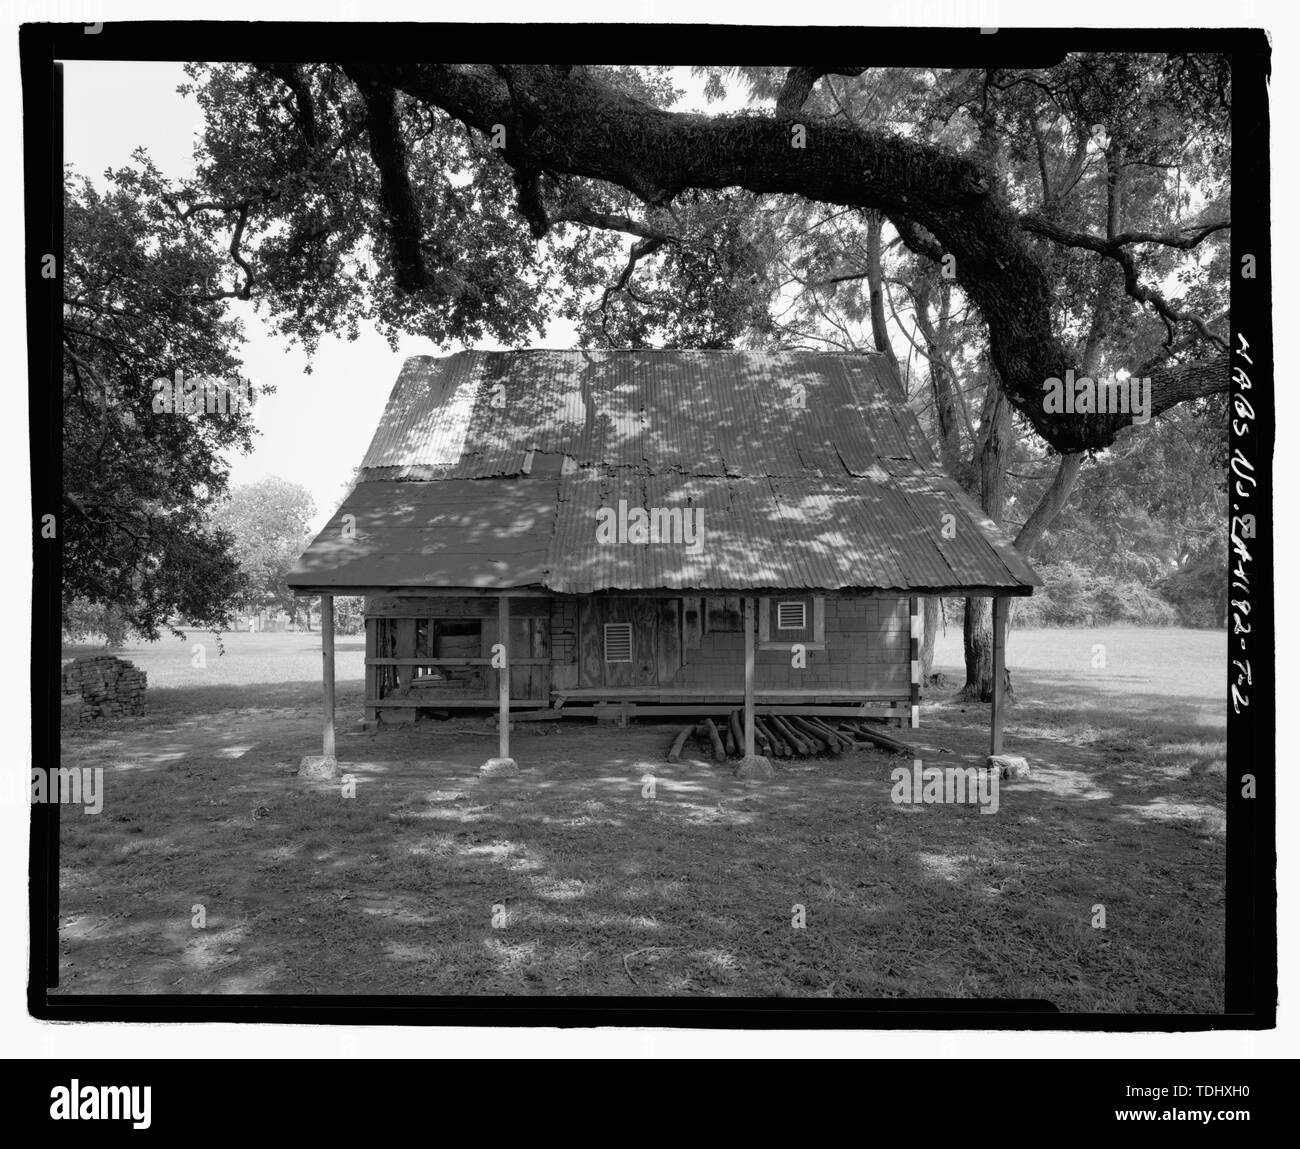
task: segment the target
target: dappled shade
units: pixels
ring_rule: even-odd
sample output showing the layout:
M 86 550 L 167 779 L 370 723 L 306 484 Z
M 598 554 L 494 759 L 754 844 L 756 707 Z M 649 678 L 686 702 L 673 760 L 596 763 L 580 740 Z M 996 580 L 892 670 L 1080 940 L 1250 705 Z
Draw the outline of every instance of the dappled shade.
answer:
M 909 593 L 959 592 L 967 588 L 1025 594 L 1040 581 L 990 520 L 938 465 L 884 357 L 806 352 L 463 352 L 446 358 L 412 357 L 404 366 L 363 463 L 361 482 L 307 551 L 288 581 L 296 587 L 542 587 L 569 594 L 614 589 L 886 589 Z M 702 540 L 693 547 L 680 537 L 653 545 L 597 542 L 597 512 L 620 504 L 702 514 Z

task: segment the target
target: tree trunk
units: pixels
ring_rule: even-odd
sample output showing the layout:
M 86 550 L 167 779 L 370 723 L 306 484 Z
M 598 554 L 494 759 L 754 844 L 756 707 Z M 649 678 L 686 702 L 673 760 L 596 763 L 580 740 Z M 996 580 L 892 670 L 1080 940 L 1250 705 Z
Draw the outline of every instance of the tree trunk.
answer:
M 983 441 L 979 456 L 980 506 L 999 526 L 1004 513 L 1006 496 L 1006 463 L 1013 431 L 1009 405 L 996 378 L 991 378 L 986 393 L 980 428 Z M 992 648 L 991 607 L 987 598 L 966 599 L 963 635 L 966 675 L 962 696 L 971 701 L 992 701 Z M 1005 683 L 1006 696 L 1009 700 L 1012 693 L 1009 674 Z
M 923 632 L 920 650 L 921 678 L 923 690 L 933 672 L 934 649 L 940 610 L 939 611 L 940 599 L 933 597 L 923 598 Z
M 961 696 L 971 701 L 991 702 L 993 677 L 993 648 L 991 599 L 982 597 L 967 599 L 964 615 L 963 638 L 967 680 Z
M 877 351 L 885 355 L 893 367 L 895 375 L 899 375 L 899 365 L 890 340 L 885 315 L 883 294 L 882 239 L 883 216 L 878 211 L 869 211 L 867 215 L 867 250 L 866 254 L 871 324 L 874 344 Z

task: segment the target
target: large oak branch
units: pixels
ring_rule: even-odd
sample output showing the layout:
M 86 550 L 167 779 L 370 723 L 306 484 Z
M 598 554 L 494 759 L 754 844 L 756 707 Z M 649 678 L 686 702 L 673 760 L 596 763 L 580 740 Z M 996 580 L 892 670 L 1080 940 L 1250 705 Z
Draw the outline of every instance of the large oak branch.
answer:
M 874 209 L 934 236 L 938 252 L 955 257 L 957 280 L 987 320 L 993 358 L 1010 400 L 1054 448 L 1066 453 L 1109 445 L 1130 417 L 1118 414 L 1055 414 L 1043 411 L 1044 381 L 1079 366 L 1052 327 L 1052 286 L 1016 215 L 991 191 L 976 164 L 939 149 L 830 120 L 809 118 L 798 134 L 788 119 L 761 115 L 713 116 L 665 111 L 614 91 L 582 67 L 367 64 L 349 65 L 353 79 L 389 86 L 434 105 L 484 133 L 505 127 L 507 163 L 610 182 L 633 192 L 648 204 L 662 205 L 687 188 L 713 189 L 738 186 L 760 194 L 787 193 L 826 203 Z M 1152 380 L 1153 406 L 1159 411 L 1181 400 L 1187 390 L 1219 379 L 1213 369 L 1166 382 L 1163 375 Z

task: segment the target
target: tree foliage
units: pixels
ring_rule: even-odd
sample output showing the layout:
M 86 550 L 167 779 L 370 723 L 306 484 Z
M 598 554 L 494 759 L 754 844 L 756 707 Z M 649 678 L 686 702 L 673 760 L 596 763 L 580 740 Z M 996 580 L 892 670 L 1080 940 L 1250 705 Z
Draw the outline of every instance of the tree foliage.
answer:
M 232 488 L 228 500 L 215 509 L 212 518 L 214 526 L 234 539 L 233 549 L 248 584 L 241 605 L 254 610 L 282 610 L 291 615 L 295 612 L 295 597 L 285 580 L 309 539 L 309 524 L 317 510 L 309 492 L 302 486 L 274 476 Z
M 153 638 L 172 618 L 216 629 L 228 622 L 227 606 L 242 584 L 226 536 L 207 530 L 206 514 L 225 489 L 227 470 L 220 453 L 251 446 L 250 412 L 183 414 L 154 411 L 154 378 L 173 379 L 177 367 L 188 377 L 234 378 L 240 365 L 235 353 L 242 335 L 215 295 L 225 256 L 216 242 L 214 221 L 195 224 L 180 220 L 159 195 L 163 179 L 142 155 L 134 168 L 109 173 L 106 192 L 69 174 L 65 182 L 65 218 L 63 358 L 63 594 L 65 607 L 113 607 L 121 613 L 123 625 Z

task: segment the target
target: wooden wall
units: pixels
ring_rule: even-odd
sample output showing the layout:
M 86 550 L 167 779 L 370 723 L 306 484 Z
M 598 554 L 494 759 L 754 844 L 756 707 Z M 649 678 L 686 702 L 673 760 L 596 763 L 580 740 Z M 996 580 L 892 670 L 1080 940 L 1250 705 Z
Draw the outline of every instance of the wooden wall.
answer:
M 611 595 L 511 599 L 510 658 L 547 660 L 545 665 L 514 665 L 511 670 L 511 698 L 545 700 L 553 691 L 580 688 L 636 688 L 737 693 L 743 689 L 744 633 L 737 627 L 740 597 L 635 598 Z M 825 597 L 825 650 L 809 649 L 805 669 L 793 668 L 789 648 L 757 651 L 756 685 L 759 690 L 822 690 L 828 694 L 862 694 L 906 700 L 910 690 L 910 618 L 907 598 L 866 596 L 839 598 Z M 482 626 L 481 657 L 488 658 L 497 639 L 497 600 L 491 596 L 460 597 L 376 596 L 367 599 L 367 655 L 405 658 L 432 655 L 427 619 L 479 618 Z M 625 622 L 632 624 L 633 656 L 631 663 L 605 663 L 603 656 L 604 623 Z M 376 687 L 384 694 L 408 680 L 409 669 L 380 667 L 367 672 L 367 698 Z M 480 667 L 484 699 L 496 700 L 497 671 Z
M 498 642 L 498 606 L 496 597 L 369 596 L 366 600 L 367 656 L 406 659 L 441 656 L 491 658 L 492 646 Z M 517 598 L 510 601 L 510 633 L 507 648 L 510 661 L 511 699 L 544 700 L 550 698 L 551 644 L 550 601 L 542 598 Z M 447 700 L 497 699 L 499 672 L 487 665 L 438 668 L 448 679 Z M 409 684 L 419 667 L 409 666 L 367 668 L 367 698 L 385 697 Z M 459 637 L 454 642 L 438 641 L 434 619 L 479 619 L 482 634 L 476 646 Z M 524 660 L 538 660 L 538 664 L 520 664 Z
M 825 597 L 825 650 L 808 650 L 805 669 L 792 668 L 790 649 L 756 651 L 756 689 L 764 690 L 826 688 L 827 693 L 872 692 L 908 699 L 910 690 L 910 616 L 907 598 L 864 596 L 847 598 Z M 716 686 L 732 691 L 743 690 L 744 632 L 712 632 L 701 635 L 699 645 L 685 651 L 684 664 L 670 681 L 674 685 L 694 688 Z

